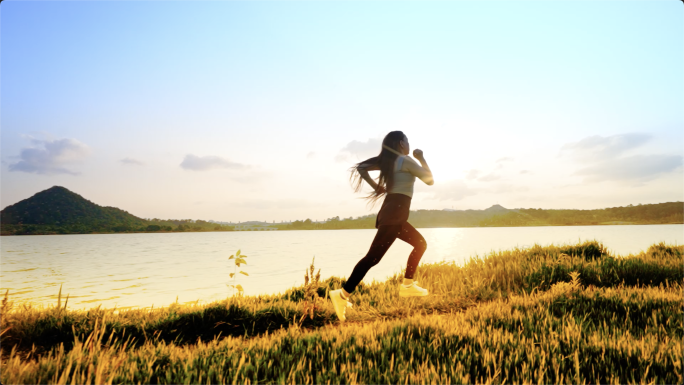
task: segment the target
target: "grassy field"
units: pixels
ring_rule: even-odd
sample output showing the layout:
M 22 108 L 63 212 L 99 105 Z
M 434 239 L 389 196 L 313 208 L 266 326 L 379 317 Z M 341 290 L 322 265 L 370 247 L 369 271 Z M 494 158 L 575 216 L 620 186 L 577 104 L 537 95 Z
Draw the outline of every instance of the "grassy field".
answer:
M 0 337 L 2 371 L 0 380 L 3 384 L 37 383 L 437 383 L 681 383 L 684 329 L 682 316 L 683 246 L 653 245 L 646 252 L 622 257 L 612 255 L 598 242 L 587 242 L 575 245 L 536 247 L 494 253 L 461 266 L 449 263 L 421 265 L 417 278 L 432 294 L 427 298 L 399 299 L 398 290 L 401 273 L 385 281 L 361 284 L 351 299 L 355 308 L 348 310 L 347 323 L 339 324 L 330 304 L 322 299 L 328 290 L 339 287 L 345 280 L 337 278 L 293 288 L 281 295 L 233 297 L 213 304 L 115 312 L 110 309 L 71 311 L 62 299 L 55 307 L 39 308 L 3 300 Z M 313 317 L 305 317 L 305 309 L 314 304 Z

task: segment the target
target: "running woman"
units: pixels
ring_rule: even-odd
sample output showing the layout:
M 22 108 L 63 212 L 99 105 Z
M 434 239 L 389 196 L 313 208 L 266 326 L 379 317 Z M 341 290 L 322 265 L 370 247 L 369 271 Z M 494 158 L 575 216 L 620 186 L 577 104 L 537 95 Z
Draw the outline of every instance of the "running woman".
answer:
M 384 137 L 380 155 L 361 162 L 352 167 L 351 183 L 357 193 L 361 190 L 362 181 L 366 181 L 375 191 L 366 198 L 375 203 L 381 196 L 385 198 L 376 219 L 377 232 L 368 252 L 357 264 L 342 289 L 330 291 L 329 295 L 340 321 L 345 321 L 345 309 L 352 306 L 349 298 L 371 267 L 377 265 L 393 243 L 398 238 L 414 247 L 409 256 L 403 284 L 399 288 L 399 296 L 404 297 L 427 296 L 429 291 L 419 286 L 413 278 L 421 258 L 427 247 L 426 241 L 418 231 L 407 222 L 416 176 L 428 185 L 434 185 L 433 177 L 420 149 L 413 150 L 413 155 L 420 163 L 407 156 L 410 151 L 408 138 L 400 131 L 392 131 Z M 367 173 L 373 170 L 380 170 L 380 175 L 377 184 Z

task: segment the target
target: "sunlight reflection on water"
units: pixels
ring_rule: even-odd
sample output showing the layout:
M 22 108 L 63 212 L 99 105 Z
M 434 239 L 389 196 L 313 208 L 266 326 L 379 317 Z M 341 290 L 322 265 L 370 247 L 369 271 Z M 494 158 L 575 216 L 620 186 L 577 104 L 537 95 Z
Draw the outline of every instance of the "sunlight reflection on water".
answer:
M 60 283 L 63 297 L 69 294 L 69 308 L 110 307 L 165 306 L 177 300 L 181 303 L 208 302 L 225 298 L 230 292 L 226 285 L 233 269 L 228 257 L 239 249 L 247 256 L 247 265 L 242 268 L 249 273 L 249 277 L 239 276 L 238 281 L 248 295 L 277 293 L 303 283 L 304 272 L 315 255 L 315 268 L 321 268 L 322 279 L 332 276 L 346 277 L 368 249 L 376 230 L 322 230 L 315 231 L 235 232 L 138 234 L 23 236 L 6 236 L 1 239 L 1 291 L 9 289 L 11 301 L 32 301 L 38 304 L 56 303 Z M 563 227 L 475 228 L 447 228 L 419 229 L 428 242 L 428 248 L 421 262 L 455 261 L 460 264 L 472 256 L 483 256 L 490 252 L 540 244 L 562 244 L 594 239 L 601 241 L 612 253 L 622 255 L 639 252 L 660 241 L 677 244 L 684 244 L 684 225 L 649 225 L 645 226 L 585 226 Z M 382 280 L 404 268 L 411 247 L 397 240 L 380 263 L 370 271 L 365 280 Z

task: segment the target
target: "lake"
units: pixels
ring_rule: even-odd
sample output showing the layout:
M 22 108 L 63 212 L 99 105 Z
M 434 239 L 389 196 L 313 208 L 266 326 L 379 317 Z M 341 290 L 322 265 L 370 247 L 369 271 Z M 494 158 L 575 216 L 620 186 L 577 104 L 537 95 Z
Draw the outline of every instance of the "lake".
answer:
M 239 249 L 247 256 L 247 264 L 242 267 L 250 276 L 238 275 L 238 283 L 243 286 L 247 295 L 278 293 L 304 282 L 304 273 L 314 256 L 316 269 L 320 268 L 322 280 L 331 276 L 348 277 L 356 263 L 365 255 L 377 230 L 356 230 L 281 231 L 261 232 L 155 233 L 124 234 L 21 236 L 5 236 L 0 239 L 1 262 L 0 287 L 3 294 L 8 288 L 11 300 L 42 304 L 55 303 L 61 284 L 63 298 L 69 293 L 69 309 L 101 306 L 111 308 L 166 306 L 176 301 L 180 303 L 209 302 L 225 298 L 230 294 L 229 275 L 235 266 L 227 258 Z M 421 262 L 455 261 L 460 264 L 475 256 L 484 256 L 490 252 L 540 244 L 570 244 L 595 239 L 601 242 L 615 255 L 626 255 L 644 250 L 654 243 L 684 244 L 684 225 L 639 225 L 632 226 L 513 227 L 503 228 L 429 228 L 419 229 L 427 241 L 428 248 Z M 404 268 L 411 247 L 398 240 L 379 264 L 370 270 L 364 281 L 382 280 Z

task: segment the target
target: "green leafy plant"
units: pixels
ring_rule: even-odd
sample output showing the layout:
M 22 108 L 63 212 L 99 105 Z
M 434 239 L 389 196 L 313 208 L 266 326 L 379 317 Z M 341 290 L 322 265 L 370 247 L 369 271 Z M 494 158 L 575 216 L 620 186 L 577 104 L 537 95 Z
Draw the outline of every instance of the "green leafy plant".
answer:
M 250 276 L 247 272 L 240 270 L 239 272 L 238 269 L 242 264 L 247 264 L 244 258 L 247 258 L 247 255 L 241 254 L 241 250 L 238 250 L 235 255 L 231 255 L 228 260 L 234 260 L 234 272 L 230 273 L 230 278 L 232 279 L 232 283 L 226 285 L 232 289 L 234 295 L 236 291 L 241 294 L 245 293 L 243 287 L 239 284 L 237 284 L 237 273 L 242 274 L 246 276 Z

